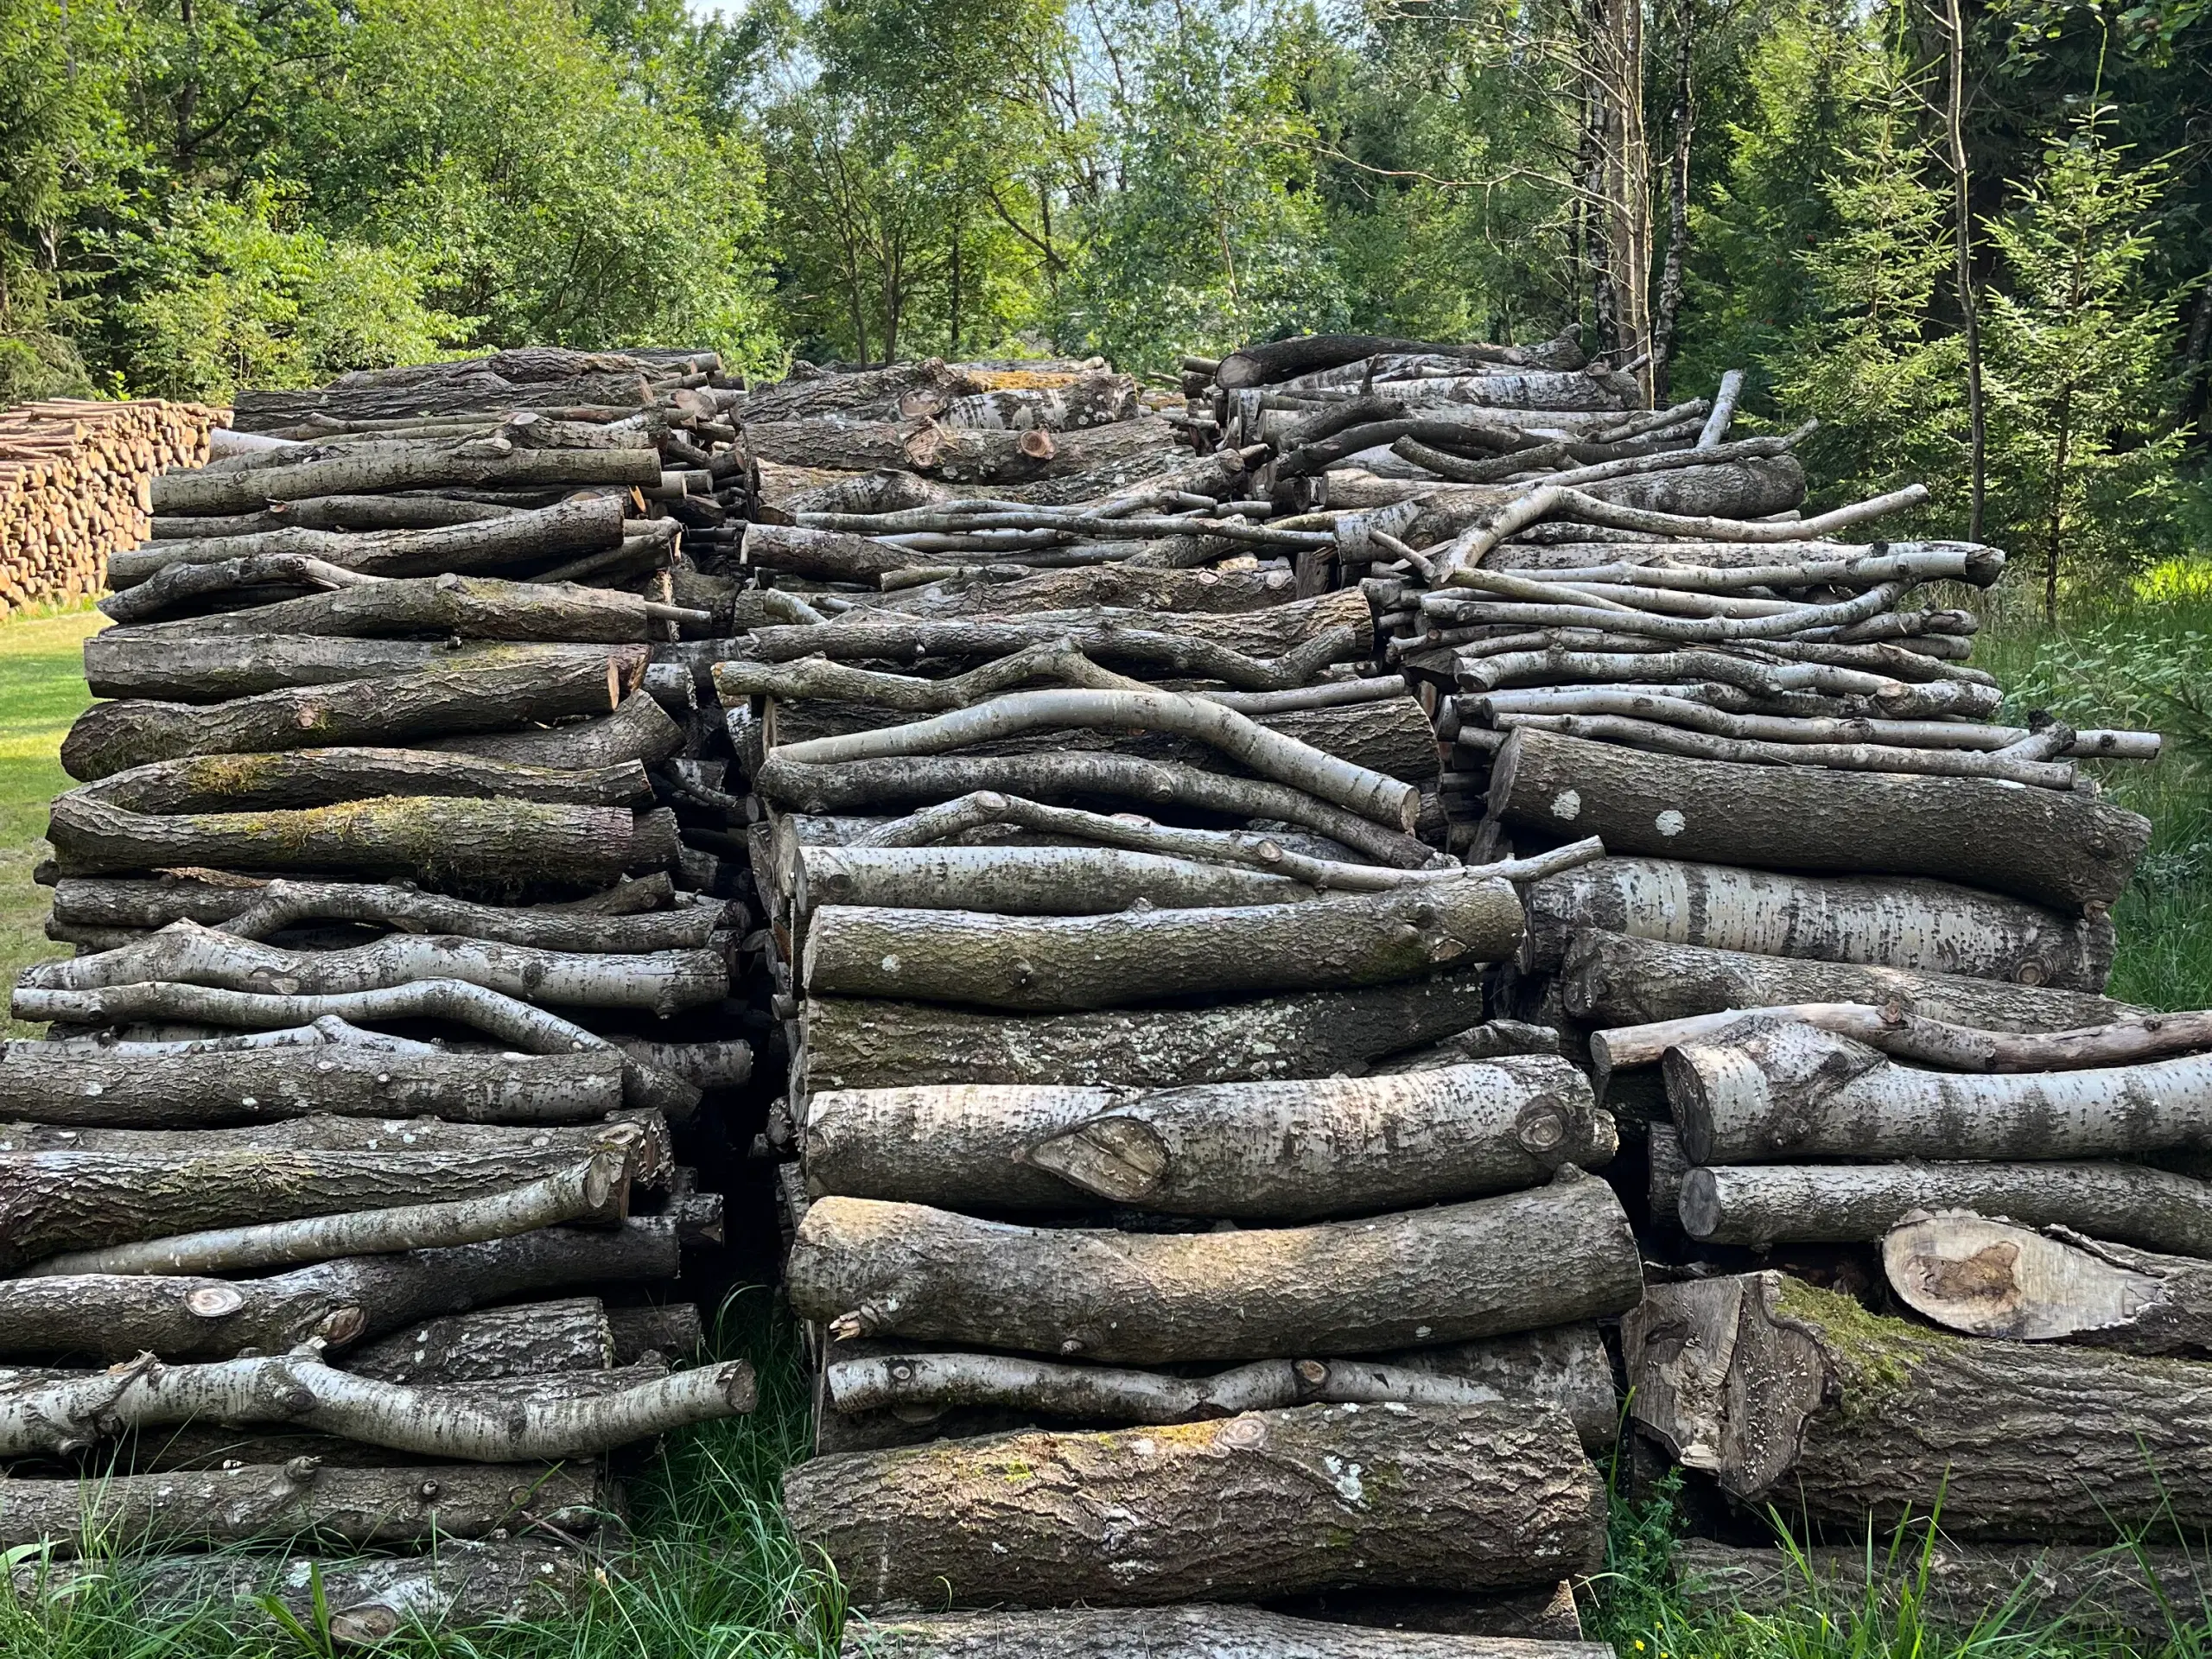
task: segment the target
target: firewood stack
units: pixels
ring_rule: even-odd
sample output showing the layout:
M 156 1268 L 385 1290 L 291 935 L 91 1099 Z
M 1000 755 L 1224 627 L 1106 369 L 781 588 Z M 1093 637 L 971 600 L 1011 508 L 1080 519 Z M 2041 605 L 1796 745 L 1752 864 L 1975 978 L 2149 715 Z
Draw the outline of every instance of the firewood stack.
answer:
M 149 529 L 149 480 L 161 470 L 199 465 L 208 458 L 209 435 L 222 412 L 202 405 L 154 400 L 119 402 L 59 399 L 31 403 L 0 411 L 0 616 L 40 605 L 74 605 L 105 587 L 107 557 L 144 539 Z
M 327 1563 L 342 1635 L 366 1639 L 416 1614 L 484 1614 L 582 1587 L 620 1543 L 619 1448 L 751 1408 L 753 1380 L 742 1363 L 679 1370 L 702 1340 L 697 1306 L 665 1296 L 689 1250 L 721 1239 L 722 1198 L 697 1186 L 751 1059 L 729 969 L 750 923 L 741 840 L 696 827 L 687 804 L 720 733 L 682 665 L 653 669 L 654 646 L 715 620 L 670 600 L 684 571 L 676 506 L 725 454 L 695 407 L 610 398 L 617 380 L 596 357 L 578 374 L 603 403 L 474 412 L 442 433 L 390 427 L 264 446 L 154 480 L 152 537 L 112 562 L 111 627 L 86 645 L 94 704 L 64 741 L 63 764 L 81 783 L 53 804 L 53 934 L 79 955 L 27 970 L 14 994 L 16 1018 L 52 1021 L 48 1040 L 6 1045 L 0 1202 L 0 1363 L 71 1368 L 0 1373 L 20 1409 L 0 1413 L 0 1548 L 49 1541 L 73 1554 L 97 1529 L 161 1557 L 141 1566 L 152 1596 L 306 1592 L 270 1558 L 168 1554 L 299 1533 L 380 1552 L 470 1541 L 430 1557 Z M 303 397 L 323 421 L 397 421 L 387 378 Z M 405 385 L 434 414 L 448 399 L 448 365 Z

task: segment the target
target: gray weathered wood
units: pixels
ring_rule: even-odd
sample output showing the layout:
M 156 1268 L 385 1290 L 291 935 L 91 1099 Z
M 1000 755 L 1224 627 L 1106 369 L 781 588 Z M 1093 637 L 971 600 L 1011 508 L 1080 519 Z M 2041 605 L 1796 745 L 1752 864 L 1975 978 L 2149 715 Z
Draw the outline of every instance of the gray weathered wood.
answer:
M 1610 1645 L 1580 1642 L 1532 1643 L 1521 1638 L 1381 1629 L 1287 1617 L 1253 1607 L 1198 1604 L 1149 1610 L 1118 1609 L 889 1616 L 880 1621 L 848 1619 L 842 1659 L 1017 1659 L 1046 1651 L 1065 1659 L 1123 1659 L 1138 1653 L 1153 1659 L 1612 1659 Z

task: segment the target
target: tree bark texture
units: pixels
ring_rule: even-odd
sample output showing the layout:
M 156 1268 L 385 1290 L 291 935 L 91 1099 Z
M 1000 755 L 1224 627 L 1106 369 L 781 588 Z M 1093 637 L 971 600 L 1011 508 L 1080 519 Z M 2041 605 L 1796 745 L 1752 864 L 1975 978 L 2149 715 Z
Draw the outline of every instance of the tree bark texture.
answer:
M 1532 730 L 1514 733 L 1494 762 L 1489 810 L 1509 825 L 1558 835 L 1600 835 L 1611 852 L 1776 868 L 1926 876 L 1967 883 L 2074 912 L 2114 900 L 2124 888 L 2148 840 L 2147 819 L 2085 796 L 1982 779 L 1910 777 L 1681 760 Z
M 561 769 L 588 769 L 632 761 L 651 767 L 680 753 L 685 746 L 685 731 L 650 694 L 640 689 L 622 698 L 612 714 L 543 729 L 488 732 L 430 738 L 420 747 L 430 750 L 477 755 L 518 764 Z
M 927 1085 L 815 1094 L 806 1109 L 803 1143 L 809 1192 L 906 1200 L 948 1208 L 1066 1207 L 1090 1201 L 1198 1216 L 1292 1221 L 1408 1206 L 1543 1183 L 1565 1162 L 1586 1167 L 1611 1161 L 1615 1139 L 1580 1071 L 1555 1056 L 1527 1056 L 1380 1077 L 1202 1085 L 1150 1092 L 1114 1087 Z
M 88 1554 L 126 1538 L 137 1548 L 188 1542 L 212 1546 L 295 1536 L 305 1531 L 357 1546 L 429 1542 L 439 1537 L 483 1538 L 498 1530 L 518 1530 L 539 1519 L 570 1533 L 594 1530 L 606 1513 L 607 1494 L 591 1465 L 436 1466 L 365 1469 L 290 1465 L 245 1467 L 204 1473 L 119 1476 L 90 1484 L 70 1479 L 0 1482 L 0 1548 L 52 1543 L 62 1554 Z
M 1957 1537 L 2103 1541 L 2134 1527 L 2202 1528 L 2212 1516 L 2207 1446 L 2212 1446 L 2212 1377 L 2190 1362 L 2118 1356 L 2067 1347 L 1965 1338 L 1869 1314 L 1853 1300 L 1771 1272 L 1661 1287 L 1624 1324 L 1635 1417 L 1690 1466 L 1712 1471 L 1724 1491 L 1750 1504 L 1772 1503 L 1859 1534 L 1940 1510 L 1944 1531 Z
M 607 1370 L 617 1363 L 612 1329 L 604 1304 L 594 1296 L 524 1303 L 434 1319 L 352 1350 L 343 1364 L 349 1373 L 395 1383 L 448 1383 Z
M 1699 1241 L 1763 1248 L 1777 1243 L 1869 1243 L 1879 1240 L 1909 1211 L 1966 1209 L 2033 1226 L 2060 1225 L 2165 1253 L 2212 1258 L 2212 1185 L 2180 1174 L 2128 1163 L 1942 1163 L 1880 1165 L 1764 1165 L 1690 1168 L 1682 1178 L 1678 1212 L 1685 1231 Z
M 1148 1427 L 1083 1435 L 1035 1433 L 818 1459 L 785 1475 L 785 1510 L 801 1541 L 823 1549 L 861 1606 L 930 1599 L 1035 1605 L 1088 1599 L 1163 1605 L 1207 1594 L 1260 1598 L 1346 1584 L 1488 1591 L 1547 1582 L 1594 1567 L 1602 1555 L 1604 1491 L 1562 1414 L 1541 1407 L 1415 1407 L 1389 1413 L 1355 1407 L 1317 1406 L 1166 1429 Z M 1234 1503 L 1239 1524 L 1222 1529 L 1223 1504 Z
M 627 760 L 597 768 L 559 769 L 432 753 L 408 748 L 314 747 L 248 756 L 195 755 L 136 766 L 70 792 L 133 812 L 151 814 L 228 813 L 308 808 L 397 795 L 514 800 L 562 804 L 613 806 L 649 803 L 652 788 L 641 765 Z
M 148 1129 L 198 1129 L 220 1123 L 274 1122 L 320 1112 L 381 1120 L 427 1116 L 458 1122 L 543 1124 L 589 1122 L 606 1116 L 623 1102 L 620 1057 L 607 1050 L 545 1055 L 459 1052 L 397 1052 L 344 1044 L 130 1057 L 124 1044 L 104 1052 L 57 1053 L 52 1043 L 14 1041 L 0 1052 L 0 1095 L 9 1111 L 48 1124 Z
M 2082 993 L 1944 974 L 1815 962 L 1666 944 L 1591 929 L 1576 933 L 1560 970 L 1567 1009 L 1577 1018 L 1603 1025 L 1635 1025 L 1698 1014 L 1812 1002 L 1857 1002 L 1993 1031 L 2060 1031 L 2120 1020 L 2133 1012 L 2127 1005 Z
M 1009 1226 L 912 1205 L 842 1198 L 822 1198 L 810 1206 L 786 1266 L 790 1295 L 801 1317 L 836 1322 L 837 1331 L 1134 1363 L 1362 1353 L 1508 1333 L 1619 1313 L 1640 1294 L 1641 1266 L 1619 1203 L 1602 1181 L 1583 1177 L 1518 1193 L 1365 1219 L 1262 1230 L 1177 1235 Z
M 1128 1085 L 1155 1087 L 1361 1073 L 1376 1059 L 1479 1023 L 1483 1012 L 1482 973 L 1468 970 L 1371 988 L 1224 1001 L 1211 1006 L 1047 1015 L 992 1014 L 923 1003 L 816 996 L 804 1002 L 804 1048 L 794 1059 L 794 1084 L 804 1092 L 929 1084 Z
M 287 689 L 212 705 L 126 701 L 97 705 L 77 721 L 61 746 L 64 767 L 73 777 L 88 780 L 145 764 L 192 754 L 259 753 L 492 731 L 613 710 L 643 675 L 645 653 L 638 647 L 614 647 L 561 663 L 470 662 L 387 677 Z
M 1579 1642 L 1534 1643 L 1517 1637 L 1375 1629 L 1288 1617 L 1254 1607 L 1198 1604 L 1154 1609 L 1071 1609 L 849 1619 L 842 1653 L 845 1659 L 1014 1659 L 1045 1651 L 1071 1659 L 1120 1659 L 1140 1653 L 1150 1659 L 1611 1659 L 1607 1644 Z
M 217 881 L 169 876 L 138 880 L 119 878 L 60 878 L 53 887 L 54 914 L 72 924 L 115 928 L 158 929 L 184 918 L 211 926 L 256 918 L 239 937 L 257 937 L 259 921 L 278 912 L 293 918 L 364 919 L 372 910 L 377 920 L 434 925 L 436 931 L 494 939 L 548 930 L 557 937 L 514 937 L 507 940 L 557 949 L 582 948 L 563 929 L 605 928 L 619 943 L 597 948 L 677 949 L 697 943 L 688 931 L 700 916 L 715 917 L 714 906 L 659 910 L 674 898 L 672 883 L 664 873 L 620 882 L 582 901 L 530 906 L 482 906 L 398 886 L 347 882 L 303 882 L 230 877 Z M 631 928 L 649 933 L 647 924 L 632 919 L 650 912 L 652 928 L 667 927 L 671 937 L 634 938 Z
M 1456 963 L 1503 960 L 1519 944 L 1521 910 L 1510 886 L 1500 881 L 1467 880 L 1377 894 L 1321 897 L 1304 905 L 1126 912 L 1106 917 L 1014 918 L 976 912 L 833 906 L 817 913 L 809 931 L 802 978 L 809 994 L 913 999 L 1033 1011 L 1102 1008 L 1183 994 L 1350 988 L 1414 977 Z
M 1160 908 L 1241 907 L 1292 903 L 1319 897 L 1318 890 L 1304 883 L 1255 869 L 1103 847 L 938 846 L 906 848 L 805 846 L 798 849 L 791 889 L 793 922 L 800 926 L 822 906 L 850 905 L 909 909 L 964 910 L 1007 915 L 1096 915 L 1124 911 L 1139 901 Z
M 531 583 L 448 573 L 431 576 L 391 579 L 233 612 L 151 626 L 133 633 L 149 639 L 276 634 L 364 639 L 429 635 L 467 639 L 614 644 L 656 639 L 662 622 L 683 618 L 633 594 L 570 583 Z
M 632 1217 L 613 1229 L 554 1228 L 473 1244 L 330 1261 L 267 1278 L 234 1281 L 188 1277 L 88 1275 L 0 1281 L 0 1351 L 13 1354 L 80 1354 L 124 1360 L 148 1351 L 169 1358 L 231 1357 L 247 1351 L 283 1351 L 314 1338 L 338 1348 L 515 1295 L 576 1285 L 670 1279 L 680 1270 L 677 1225 L 669 1217 Z
M 1288 572 L 1166 569 L 1109 564 L 1020 575 L 1011 581 L 953 579 L 884 596 L 880 608 L 935 617 L 1003 615 L 1108 607 L 1158 613 L 1180 612 L 1236 613 L 1286 603 L 1296 597 L 1295 580 Z
M 1523 894 L 1529 931 L 1522 965 L 1530 972 L 1557 971 L 1575 929 L 1590 926 L 1669 944 L 1914 971 L 1957 974 L 2094 993 L 2103 989 L 2115 948 L 2109 916 L 2065 913 L 1952 883 L 1907 878 L 1815 877 L 1664 859 L 1611 857 L 1531 883 Z
M 439 669 L 498 663 L 518 666 L 576 662 L 602 667 L 607 652 L 589 645 L 345 638 L 332 636 L 231 633 L 168 636 L 134 628 L 116 628 L 92 636 L 85 644 L 86 677 L 95 697 L 207 704 L 297 687 L 418 674 Z
M 1891 1162 L 1918 1158 L 2012 1161 L 2117 1157 L 2212 1142 L 2212 1056 L 2189 1056 L 2136 1065 L 2034 1074 L 1973 1076 L 1929 1071 L 1897 1063 L 1873 1047 L 1804 1023 L 1758 1021 L 1729 1036 L 1670 1049 L 1662 1063 L 1667 1089 L 1688 1156 L 1700 1165 L 1834 1158 Z
M 433 441 L 350 445 L 317 459 L 231 471 L 210 468 L 159 475 L 154 481 L 151 504 L 156 513 L 235 513 L 260 511 L 273 503 L 336 494 L 375 493 L 405 488 L 574 486 L 594 485 L 658 486 L 663 465 L 658 450 L 513 449 L 502 454 L 496 444 Z
M 251 895 L 252 902 L 223 920 L 219 931 L 255 941 L 307 920 L 342 921 L 391 926 L 397 931 L 433 932 L 538 950 L 632 955 L 705 948 L 723 923 L 722 906 L 707 903 L 624 914 L 582 912 L 560 906 L 495 906 L 395 887 L 356 883 L 318 883 L 276 880 Z

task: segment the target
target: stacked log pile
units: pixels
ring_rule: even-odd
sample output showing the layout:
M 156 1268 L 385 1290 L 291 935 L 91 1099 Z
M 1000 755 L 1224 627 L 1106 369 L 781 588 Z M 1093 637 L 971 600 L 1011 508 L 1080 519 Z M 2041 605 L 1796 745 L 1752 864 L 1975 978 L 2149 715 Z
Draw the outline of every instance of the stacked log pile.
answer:
M 149 533 L 149 480 L 162 470 L 198 465 L 208 458 L 210 434 L 222 411 L 197 404 L 152 400 L 119 402 L 59 399 L 27 404 L 0 411 L 0 615 L 41 605 L 73 605 L 103 589 L 109 556 L 137 545 Z
M 698 1188 L 751 1062 L 730 969 L 751 923 L 741 842 L 688 811 L 720 728 L 698 715 L 688 671 L 653 670 L 655 644 L 715 628 L 713 614 L 672 601 L 688 573 L 676 507 L 734 450 L 728 437 L 695 470 L 684 452 L 716 440 L 698 404 L 639 401 L 623 408 L 498 409 L 435 433 L 377 424 L 311 443 L 277 439 L 153 481 L 151 537 L 112 562 L 111 628 L 86 642 L 86 674 L 97 697 L 62 747 L 75 786 L 53 804 L 50 934 L 78 952 L 23 974 L 13 1012 L 51 1031 L 0 1052 L 10 1120 L 0 1130 L 0 1546 L 52 1546 L 26 1590 L 66 1590 L 69 1557 L 127 1539 L 152 1599 L 303 1591 L 300 1565 L 226 1547 L 300 1534 L 397 1558 L 327 1562 L 334 1635 L 367 1640 L 416 1618 L 516 1611 L 545 1591 L 577 1592 L 620 1542 L 620 1449 L 752 1406 L 753 1379 L 742 1362 L 681 1369 L 702 1341 L 697 1305 L 666 1296 L 689 1251 L 721 1239 L 721 1197 Z M 382 380 L 314 396 L 318 420 L 391 408 Z M 467 366 L 399 379 L 411 399 Z

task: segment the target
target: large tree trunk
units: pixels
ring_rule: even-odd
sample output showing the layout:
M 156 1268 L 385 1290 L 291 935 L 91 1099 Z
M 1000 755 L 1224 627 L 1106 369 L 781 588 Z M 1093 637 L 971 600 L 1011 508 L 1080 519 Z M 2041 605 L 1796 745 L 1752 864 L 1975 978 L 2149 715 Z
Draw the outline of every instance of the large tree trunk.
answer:
M 931 1599 L 1045 1604 L 1088 1599 L 1161 1604 L 1206 1594 L 1259 1598 L 1348 1584 L 1481 1591 L 1549 1583 L 1601 1560 L 1605 1511 L 1603 1488 L 1562 1414 L 1542 1407 L 1412 1407 L 1395 1413 L 1319 1406 L 1234 1417 L 1167 1433 L 1151 1428 L 1077 1435 L 1037 1433 L 816 1459 L 785 1475 L 785 1509 L 802 1541 L 823 1548 L 859 1605 Z M 1223 1529 L 1223 1505 L 1233 1504 L 1238 1524 Z
M 2037 903 L 2077 912 L 2118 899 L 2147 842 L 2149 823 L 2138 815 L 2069 791 L 2020 787 L 1986 779 L 1915 777 L 1690 760 L 1526 730 L 1513 733 L 1494 762 L 1489 810 L 1509 825 L 1557 835 L 1600 835 L 1610 851 L 1776 868 L 1920 875 L 1982 884 Z
M 2128 1353 L 2202 1358 L 2212 1354 L 2212 1263 L 2183 1256 L 2154 1254 L 2085 1236 L 2060 1225 L 2037 1230 L 1954 1210 L 1901 1223 L 1882 1241 L 1885 1273 L 1893 1292 L 1910 1307 L 1936 1323 L 1972 1336 L 2065 1342 Z
M 804 1005 L 804 1047 L 794 1058 L 794 1081 L 801 1092 L 938 1084 L 1090 1085 L 1118 1083 L 1147 1088 L 1362 1072 L 1378 1057 L 1421 1045 L 1479 1023 L 1483 1014 L 1482 973 L 1473 969 L 1363 989 L 1309 993 L 1186 1007 L 1049 1015 L 986 1014 L 931 1004 L 838 997 L 810 998 Z
M 194 635 L 270 634 L 370 638 L 429 634 L 483 639 L 626 643 L 652 641 L 668 620 L 705 628 L 712 620 L 711 614 L 662 606 L 618 590 L 564 583 L 528 583 L 448 573 L 433 576 L 382 581 L 235 612 L 135 628 L 127 639 L 169 639 Z
M 591 1465 L 572 1464 L 554 1467 L 447 1465 L 365 1469 L 307 1465 L 250 1466 L 204 1473 L 122 1476 L 95 1482 L 12 1479 L 0 1484 L 0 1548 L 51 1545 L 67 1554 L 124 1538 L 140 1550 L 166 1543 L 227 1544 L 315 1534 L 354 1545 L 429 1543 L 441 1537 L 481 1538 L 498 1531 L 522 1529 L 537 1519 L 571 1533 L 594 1530 L 605 1511 L 606 1497 L 599 1473 Z
M 1908 1211 L 1958 1209 L 2006 1217 L 2026 1225 L 2061 1225 L 2170 1253 L 2212 1258 L 2212 1185 L 2176 1173 L 2126 1163 L 1943 1163 L 1877 1165 L 1764 1165 L 1690 1168 L 1682 1177 L 1678 1213 L 1685 1231 L 1700 1242 L 1764 1248 L 1777 1243 L 1870 1243 L 1882 1239 Z
M 437 884 L 452 881 L 518 885 L 559 880 L 602 887 L 633 867 L 660 867 L 672 861 L 674 849 L 639 834 L 655 823 L 617 808 L 546 805 L 516 801 L 391 797 L 301 810 L 164 815 L 124 811 L 75 791 L 55 798 L 48 833 L 63 875 L 97 875 L 180 867 L 401 876 Z
M 1641 1268 L 1624 1216 L 1608 1185 L 1569 1169 L 1548 1186 L 1519 1193 L 1356 1221 L 1266 1230 L 1173 1235 L 1007 1226 L 912 1205 L 826 1197 L 810 1206 L 786 1265 L 794 1309 L 849 1334 L 884 1334 L 1059 1356 L 1142 1363 L 1359 1353 L 1505 1333 L 1617 1313 L 1640 1294 Z
M 349 1373 L 396 1383 L 427 1384 L 601 1370 L 618 1363 L 611 1324 L 604 1304 L 594 1296 L 518 1304 L 440 1319 L 352 1350 L 344 1363 Z
M 1588 1167 L 1611 1160 L 1615 1138 L 1581 1071 L 1558 1057 L 1528 1056 L 1382 1077 L 1200 1085 L 1147 1094 L 1115 1087 L 931 1085 L 814 1094 L 807 1109 L 803 1144 L 810 1192 L 905 1200 L 950 1208 L 1065 1207 L 1088 1200 L 1185 1215 L 1285 1220 L 1398 1208 L 1541 1183 L 1565 1162 Z
M 594 485 L 658 486 L 663 474 L 658 449 L 592 450 L 516 448 L 502 454 L 496 443 L 402 442 L 356 444 L 316 451 L 315 460 L 287 456 L 283 462 L 232 470 L 210 468 L 161 474 L 153 480 L 151 503 L 157 514 L 234 513 L 260 511 L 273 503 L 338 494 L 376 493 L 409 488 L 574 486 Z
M 1029 1010 L 1101 1008 L 1184 994 L 1344 988 L 1412 977 L 1453 963 L 1503 960 L 1519 944 L 1521 911 L 1510 885 L 1472 878 L 1377 894 L 1324 897 L 1303 905 L 1223 909 L 1136 912 L 1096 918 L 1007 918 L 977 912 L 831 906 L 815 914 L 804 950 L 803 983 L 809 994 L 895 997 Z
M 1015 1659 L 1042 1652 L 1069 1659 L 1612 1659 L 1613 1649 L 1605 1643 L 1558 1642 L 1533 1644 L 1521 1638 L 1382 1629 L 1291 1618 L 1256 1608 L 1201 1604 L 1147 1610 L 1089 1609 L 912 1616 L 876 1621 L 847 1620 L 842 1659 Z
M 117 628 L 92 636 L 85 644 L 85 675 L 96 698 L 162 699 L 185 703 L 219 702 L 293 688 L 389 677 L 410 677 L 443 668 L 495 664 L 550 668 L 579 662 L 603 671 L 607 652 L 590 645 L 480 641 L 353 639 L 331 636 L 266 634 L 167 635 L 133 628 Z
M 2101 991 L 2111 968 L 2114 936 L 2109 916 L 2063 913 L 1951 883 L 1906 878 L 1816 877 L 1664 859 L 1611 857 L 1529 884 L 1524 894 L 1529 931 L 1522 966 L 1532 972 L 1557 971 L 1575 930 L 1589 926 L 1671 944 L 1915 971 L 1957 974 L 2087 992 Z
M 536 1056 L 511 1053 L 398 1052 L 348 1043 L 177 1053 L 131 1054 L 134 1044 L 84 1052 L 58 1052 L 60 1045 L 16 1040 L 0 1051 L 0 1095 L 9 1110 L 47 1124 L 197 1130 L 212 1124 L 275 1121 L 316 1112 L 380 1120 L 425 1116 L 474 1124 L 585 1122 L 605 1116 L 623 1103 L 620 1058 L 608 1050 Z
M 168 1358 L 231 1357 L 248 1351 L 280 1352 L 314 1338 L 338 1348 L 514 1295 L 567 1286 L 670 1279 L 680 1270 L 679 1229 L 670 1217 L 632 1217 L 614 1229 L 553 1228 L 472 1244 L 331 1261 L 263 1279 L 232 1281 L 194 1277 L 92 1275 L 0 1280 L 0 1353 L 77 1354 L 122 1360 L 149 1351 Z
M 72 777 L 96 779 L 135 766 L 188 755 L 291 750 L 490 731 L 613 710 L 643 677 L 645 654 L 640 647 L 607 647 L 556 662 L 500 660 L 505 655 L 403 675 L 278 690 L 212 705 L 129 701 L 99 704 L 78 719 L 62 744 L 62 763 Z
M 1663 1063 L 1668 1094 L 1688 1157 L 1700 1165 L 1840 1158 L 1896 1162 L 1916 1158 L 2004 1161 L 2120 1156 L 2199 1145 L 2212 1135 L 2212 1056 L 2190 1056 L 2131 1066 L 2021 1075 L 1974 1076 L 1930 1071 L 1896 1063 L 1868 1045 L 1803 1023 L 1756 1021 L 1728 1037 L 1671 1048 Z
M 1719 1012 L 1819 1002 L 1857 1002 L 1993 1031 L 2061 1031 L 2121 1020 L 2133 1011 L 2128 1005 L 2087 994 L 1945 974 L 1817 962 L 1659 943 L 1591 929 L 1576 933 L 1560 969 L 1566 1007 L 1574 1017 L 1603 1025 L 1636 1025 Z
M 2201 1529 L 2212 1520 L 2212 1493 L 2203 1448 L 2212 1439 L 2212 1382 L 2190 1362 L 2120 1357 L 2059 1346 L 1961 1338 L 1872 1315 L 1850 1300 L 1771 1272 L 1657 1287 L 1624 1325 L 1635 1418 L 1691 1466 L 1713 1471 L 1723 1491 L 1750 1505 L 1776 1504 L 1858 1534 L 1940 1511 L 1944 1532 L 1957 1537 L 2106 1539 L 2141 1528 Z

